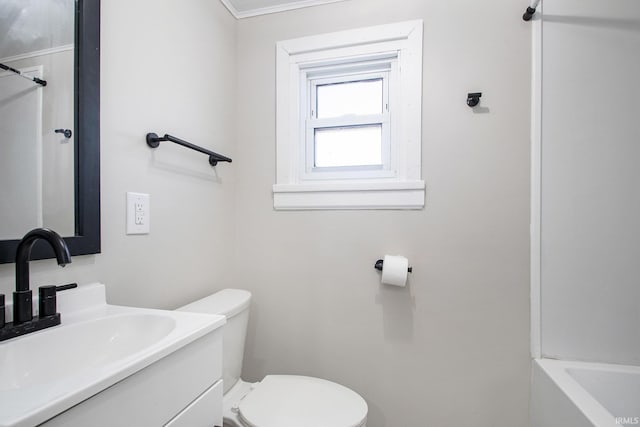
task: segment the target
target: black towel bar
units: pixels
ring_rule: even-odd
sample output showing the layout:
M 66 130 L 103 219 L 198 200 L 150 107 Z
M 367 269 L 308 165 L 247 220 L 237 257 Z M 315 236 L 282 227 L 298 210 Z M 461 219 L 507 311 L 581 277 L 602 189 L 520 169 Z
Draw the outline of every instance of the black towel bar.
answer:
M 160 141 L 170 141 L 190 149 L 200 152 L 209 156 L 209 162 L 212 166 L 216 166 L 219 161 L 232 163 L 232 159 L 214 152 L 188 142 L 167 134 L 160 138 L 156 133 L 148 133 L 146 136 L 147 145 L 152 148 L 158 148 Z
M 44 86 L 48 85 L 46 81 L 36 77 L 32 77 L 24 75 L 22 72 L 16 69 L 1 63 L 0 64 L 0 69 L 11 72 L 23 78 L 31 81 L 44 87 Z

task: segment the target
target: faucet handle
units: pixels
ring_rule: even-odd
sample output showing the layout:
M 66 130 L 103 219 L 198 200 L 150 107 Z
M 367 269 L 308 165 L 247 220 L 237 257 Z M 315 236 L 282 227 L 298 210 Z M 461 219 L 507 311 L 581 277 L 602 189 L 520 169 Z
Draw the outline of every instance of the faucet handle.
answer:
M 48 285 L 39 287 L 39 318 L 55 315 L 57 310 L 57 299 L 56 294 L 57 290 L 55 285 Z
M 18 325 L 27 322 L 31 321 L 33 316 L 32 297 L 32 290 L 22 290 L 18 291 L 13 291 L 13 321 L 14 325 Z
M 70 284 L 56 286 L 56 291 L 64 291 L 69 289 L 73 289 L 78 287 L 77 283 L 68 283 Z

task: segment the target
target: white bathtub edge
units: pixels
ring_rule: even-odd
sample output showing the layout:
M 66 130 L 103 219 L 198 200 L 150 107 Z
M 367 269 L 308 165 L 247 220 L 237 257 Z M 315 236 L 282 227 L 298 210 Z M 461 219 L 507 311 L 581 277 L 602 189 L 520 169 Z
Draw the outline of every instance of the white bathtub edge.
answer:
M 576 427 L 584 426 L 586 422 L 595 427 L 618 427 L 625 424 L 616 424 L 615 417 L 568 373 L 567 369 L 594 370 L 601 371 L 631 373 L 638 373 L 640 367 L 632 366 L 547 359 L 533 359 L 532 388 L 531 427 L 545 427 L 549 425 Z M 557 412 L 554 424 L 548 424 L 548 420 L 555 415 L 550 415 L 548 406 L 552 406 L 551 412 Z M 541 412 L 546 413 L 545 417 L 541 417 Z M 554 402 L 550 402 L 552 397 Z

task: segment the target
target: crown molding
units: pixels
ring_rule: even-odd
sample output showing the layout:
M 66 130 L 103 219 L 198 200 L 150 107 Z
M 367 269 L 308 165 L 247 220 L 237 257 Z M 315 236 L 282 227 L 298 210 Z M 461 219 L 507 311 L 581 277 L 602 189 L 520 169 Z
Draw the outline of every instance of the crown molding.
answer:
M 302 8 L 338 2 L 346 0 L 296 0 L 287 2 L 287 3 L 242 11 L 238 11 L 234 4 L 234 0 L 220 0 L 235 18 L 239 19 L 280 12 Z

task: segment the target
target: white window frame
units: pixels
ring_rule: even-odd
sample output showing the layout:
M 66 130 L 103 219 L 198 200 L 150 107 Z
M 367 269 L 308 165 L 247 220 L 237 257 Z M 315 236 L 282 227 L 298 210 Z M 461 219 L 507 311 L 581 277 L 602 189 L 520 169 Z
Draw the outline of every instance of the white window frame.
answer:
M 425 182 L 421 180 L 422 29 L 422 19 L 399 23 L 339 32 L 284 41 L 277 43 L 277 160 L 276 183 L 273 187 L 275 209 L 420 209 L 424 207 Z M 314 168 L 314 129 L 342 123 L 346 126 L 361 124 L 379 123 L 383 120 L 383 167 L 356 167 Z M 333 119 L 314 119 L 311 108 L 315 94 L 314 85 L 334 78 L 340 80 L 351 73 L 357 81 L 363 76 L 383 76 L 385 107 L 381 115 L 369 116 L 351 116 Z
M 351 179 L 379 177 L 393 177 L 390 161 L 390 138 L 389 95 L 388 97 L 390 75 L 389 71 L 365 72 L 346 75 L 342 69 L 335 75 L 316 77 L 307 73 L 308 89 L 306 96 L 308 114 L 306 118 L 305 153 L 305 169 L 301 177 L 302 180 L 336 179 Z M 315 165 L 315 130 L 342 127 L 356 127 L 381 124 L 382 140 L 382 167 L 368 166 L 320 167 Z M 316 87 L 325 84 L 381 79 L 383 83 L 383 108 L 380 114 L 352 116 L 318 119 L 316 109 Z

